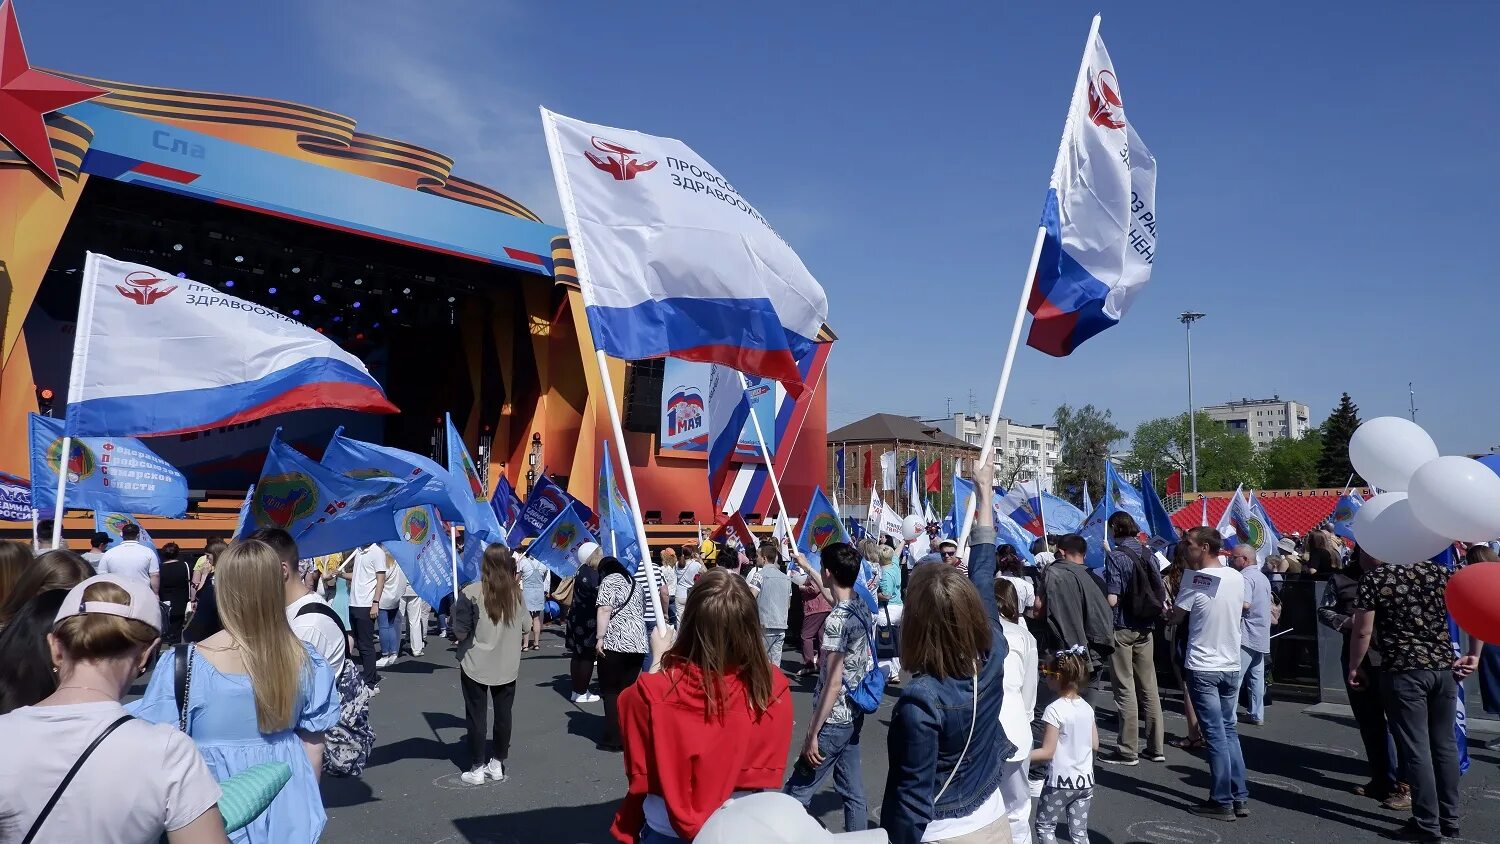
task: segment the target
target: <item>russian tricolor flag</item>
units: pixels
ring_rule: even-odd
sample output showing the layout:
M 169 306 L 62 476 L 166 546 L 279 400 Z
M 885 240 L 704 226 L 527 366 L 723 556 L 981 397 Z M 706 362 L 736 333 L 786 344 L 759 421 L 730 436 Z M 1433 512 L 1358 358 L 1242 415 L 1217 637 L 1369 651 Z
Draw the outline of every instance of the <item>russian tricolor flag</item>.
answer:
M 713 365 L 710 372 L 706 409 L 708 429 L 708 486 L 711 499 L 717 507 L 720 492 L 726 480 L 739 438 L 750 416 L 751 402 L 739 373 L 726 366 Z
M 1150 277 L 1156 246 L 1155 160 L 1127 119 L 1121 88 L 1102 38 L 1097 35 L 1097 17 L 1073 94 L 1064 133 L 1043 210 L 1041 225 L 1045 232 L 1028 309 L 1033 316 L 1027 344 L 1052 356 L 1066 356 L 1085 340 L 1117 323 Z
M 244 422 L 287 411 L 315 408 L 338 408 L 386 413 L 398 412 L 359 359 L 322 334 L 272 310 L 199 283 L 148 267 L 91 253 L 87 256 L 71 374 L 66 430 L 68 436 L 149 436 L 196 431 Z
M 827 315 L 826 295 L 799 257 L 734 185 L 682 141 L 580 121 L 542 109 L 544 130 L 595 348 L 619 359 L 636 360 L 665 356 L 726 365 L 744 373 L 781 381 L 794 396 L 804 388 L 797 362 L 811 352 Z

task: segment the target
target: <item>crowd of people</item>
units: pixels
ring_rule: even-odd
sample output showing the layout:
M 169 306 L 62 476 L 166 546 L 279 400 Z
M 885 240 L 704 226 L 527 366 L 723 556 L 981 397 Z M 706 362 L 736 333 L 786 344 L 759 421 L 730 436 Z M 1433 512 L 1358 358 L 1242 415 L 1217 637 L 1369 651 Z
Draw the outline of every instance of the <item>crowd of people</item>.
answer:
M 0 542 L 0 741 L 51 752 L 10 754 L 0 765 L 0 840 L 315 841 L 326 823 L 319 777 L 359 775 L 375 742 L 368 715 L 381 675 L 405 651 L 422 656 L 432 619 L 456 650 L 469 760 L 460 781 L 475 786 L 506 779 L 521 653 L 539 647 L 549 602 L 560 604 L 572 704 L 602 704 L 600 749 L 623 757 L 626 790 L 609 832 L 620 842 L 723 841 L 729 819 L 765 826 L 768 842 L 812 822 L 805 809 L 831 778 L 850 840 L 906 842 L 1087 842 L 1097 763 L 1122 767 L 1165 762 L 1169 746 L 1207 756 L 1209 792 L 1190 812 L 1230 823 L 1253 814 L 1239 729 L 1264 725 L 1268 667 L 1286 584 L 1319 573 L 1328 580 L 1316 618 L 1343 636 L 1344 673 L 1370 776 L 1355 791 L 1411 818 L 1386 837 L 1431 842 L 1459 834 L 1454 684 L 1479 668 L 1482 642 L 1456 653 L 1442 601 L 1449 570 L 1432 563 L 1385 564 L 1321 531 L 1286 540 L 1270 560 L 1206 527 L 1190 529 L 1173 548 L 1153 544 L 1126 512 L 1112 515 L 1103 569 L 1088 568 L 1089 544 L 1076 534 L 1039 539 L 1027 564 L 1014 546 L 997 545 L 992 512 L 980 507 L 964 556 L 953 538 L 929 537 L 932 553 L 915 553 L 916 538 L 829 544 L 810 559 L 782 541 L 739 550 L 706 542 L 661 551 L 657 565 L 630 567 L 591 542 L 577 550 L 577 572 L 562 580 L 535 560 L 499 544 L 484 549 L 479 578 L 436 608 L 424 603 L 380 544 L 306 561 L 285 531 L 264 530 L 230 544 L 215 538 L 193 563 L 171 542 L 153 550 L 128 528 L 114 548 L 101 533 L 85 555 Z M 258 815 L 230 833 L 217 806 L 235 776 L 270 762 L 291 774 Z M 890 702 L 887 779 L 873 819 L 860 766 L 865 720 Z M 1157 659 L 1168 654 L 1188 724 L 1186 735 L 1167 741 Z M 792 712 L 791 682 L 812 680 L 812 710 L 799 729 Z M 147 772 L 124 788 L 103 782 L 124 759 Z M 1101 750 L 1098 707 L 1112 697 L 1115 740 Z M 1467 548 L 1470 563 L 1498 559 L 1488 546 Z M 142 696 L 124 704 L 133 683 L 149 672 Z

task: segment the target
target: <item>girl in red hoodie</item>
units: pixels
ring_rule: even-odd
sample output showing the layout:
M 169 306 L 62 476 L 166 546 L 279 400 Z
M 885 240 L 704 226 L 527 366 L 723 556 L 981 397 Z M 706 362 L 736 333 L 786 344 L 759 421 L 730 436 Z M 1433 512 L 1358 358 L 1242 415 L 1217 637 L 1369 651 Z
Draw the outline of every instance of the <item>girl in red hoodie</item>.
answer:
M 668 627 L 658 625 L 651 641 L 653 660 L 651 671 L 621 693 L 618 703 L 629 789 L 614 819 L 611 835 L 622 844 L 691 841 L 711 814 L 733 795 L 782 788 L 794 717 L 788 682 L 781 672 L 772 670 L 764 649 L 756 602 L 743 578 L 721 568 L 705 571 L 689 594 L 674 645 Z

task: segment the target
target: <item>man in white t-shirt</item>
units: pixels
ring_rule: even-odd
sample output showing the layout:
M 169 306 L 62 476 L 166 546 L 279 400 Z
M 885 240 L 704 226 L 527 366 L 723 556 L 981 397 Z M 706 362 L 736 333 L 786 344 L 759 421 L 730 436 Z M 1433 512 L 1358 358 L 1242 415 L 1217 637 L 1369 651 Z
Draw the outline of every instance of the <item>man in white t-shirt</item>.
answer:
M 119 545 L 104 552 L 98 563 L 97 570 L 98 574 L 115 574 L 148 580 L 153 591 L 159 592 L 159 559 L 155 550 L 139 542 L 140 527 L 132 522 L 123 526 L 120 531 L 123 540 Z
M 266 543 L 276 552 L 283 566 L 284 590 L 288 622 L 297 637 L 313 647 L 329 665 L 336 678 L 340 677 L 347 658 L 347 637 L 332 608 L 325 599 L 308 589 L 301 575 L 298 549 L 293 539 L 286 531 L 272 528 L 255 531 L 249 538 Z M 308 609 L 317 605 L 326 609 Z
M 1245 584 L 1241 573 L 1223 565 L 1219 553 L 1223 543 L 1217 530 L 1203 526 L 1188 531 L 1183 540 L 1187 545 L 1190 571 L 1185 572 L 1171 620 L 1188 619 L 1187 690 L 1199 719 L 1201 731 L 1207 746 L 1211 774 L 1210 799 L 1189 809 L 1199 816 L 1228 821 L 1249 816 L 1246 771 L 1236 726 L 1237 703 L 1240 673 L 1241 620 L 1244 609 Z
M 377 645 L 375 639 L 375 625 L 385 584 L 386 572 L 386 554 L 378 542 L 355 551 L 345 566 L 351 570 L 345 576 L 351 581 L 349 603 L 349 617 L 356 645 L 359 650 L 364 682 L 373 690 L 378 689 L 379 676 L 376 664 Z

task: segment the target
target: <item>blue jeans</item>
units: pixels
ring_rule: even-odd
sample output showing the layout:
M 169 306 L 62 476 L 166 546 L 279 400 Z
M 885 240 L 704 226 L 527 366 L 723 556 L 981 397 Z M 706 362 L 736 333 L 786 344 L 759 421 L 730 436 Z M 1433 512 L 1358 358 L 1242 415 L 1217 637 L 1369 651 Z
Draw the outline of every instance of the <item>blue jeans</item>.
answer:
M 647 825 L 643 827 L 637 841 L 641 844 L 676 844 L 683 840 L 679 838 L 666 836 Z
M 860 756 L 860 736 L 864 715 L 857 712 L 852 723 L 847 725 L 825 724 L 818 732 L 818 742 L 823 761 L 815 770 L 809 770 L 807 763 L 799 759 L 783 790 L 808 808 L 815 793 L 831 772 L 834 778 L 835 791 L 842 797 L 846 831 L 868 830 L 869 818 L 864 793 Z
M 378 622 L 380 649 L 382 656 L 397 656 L 400 646 L 399 607 L 391 610 L 379 609 Z
M 1248 695 L 1248 711 L 1251 719 L 1258 722 L 1264 722 L 1265 680 L 1265 654 L 1241 647 L 1241 666 L 1236 690 L 1243 687 L 1248 677 L 1249 684 Z
M 1188 671 L 1188 691 L 1200 723 L 1200 730 L 1207 746 L 1211 774 L 1210 801 L 1225 807 L 1249 800 L 1246 771 L 1236 726 L 1239 671 L 1210 672 Z

